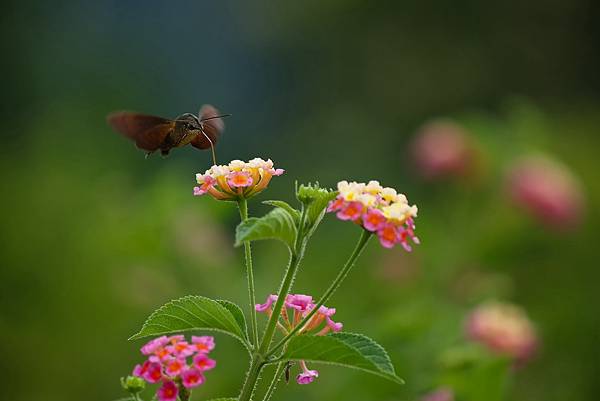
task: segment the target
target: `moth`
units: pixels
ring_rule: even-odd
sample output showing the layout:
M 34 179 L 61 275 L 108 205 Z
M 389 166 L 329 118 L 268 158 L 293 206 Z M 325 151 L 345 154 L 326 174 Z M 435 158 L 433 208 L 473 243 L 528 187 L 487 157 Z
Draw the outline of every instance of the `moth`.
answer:
M 292 365 L 292 363 L 288 361 L 286 364 L 284 373 L 285 379 L 286 384 L 289 384 L 290 378 L 290 372 Z
M 185 146 L 190 144 L 194 147 L 202 150 L 211 148 L 215 160 L 214 147 L 224 129 L 223 117 L 229 116 L 229 114 L 220 115 L 218 110 L 211 105 L 203 105 L 197 116 L 191 113 L 185 113 L 173 119 L 169 119 L 156 116 L 127 111 L 114 112 L 108 115 L 107 122 L 113 129 L 134 141 L 137 147 L 145 151 L 147 156 L 159 150 L 163 156 L 167 156 L 172 149 Z

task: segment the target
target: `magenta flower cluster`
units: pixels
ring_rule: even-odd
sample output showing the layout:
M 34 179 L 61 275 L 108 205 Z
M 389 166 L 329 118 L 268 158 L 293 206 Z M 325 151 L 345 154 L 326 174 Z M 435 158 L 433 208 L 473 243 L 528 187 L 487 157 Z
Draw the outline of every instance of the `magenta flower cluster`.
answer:
M 277 327 L 285 334 L 297 327 L 301 322 L 315 307 L 312 296 L 297 294 L 289 294 L 286 298 Z M 336 309 L 321 306 L 305 325 L 297 332 L 300 334 L 305 333 L 311 333 L 320 336 L 325 335 L 330 332 L 338 332 L 342 330 L 343 324 L 332 320 L 332 316 L 336 313 Z M 308 384 L 314 381 L 319 375 L 318 370 L 310 370 L 304 361 L 300 361 L 300 365 L 302 372 L 297 376 L 296 380 L 298 384 Z M 271 318 L 273 306 L 278 299 L 278 295 L 270 294 L 264 304 L 257 304 L 255 307 L 256 311 L 265 313 Z
M 149 358 L 143 363 L 136 365 L 133 371 L 133 375 L 142 378 L 149 383 L 162 383 L 156 394 L 158 401 L 176 401 L 182 388 L 191 389 L 203 384 L 205 380 L 204 372 L 213 369 L 216 365 L 216 361 L 207 356 L 215 347 L 214 337 L 208 336 L 192 336 L 191 343 L 187 342 L 182 334 L 168 337 L 164 336 L 151 340 L 141 348 L 141 353 Z

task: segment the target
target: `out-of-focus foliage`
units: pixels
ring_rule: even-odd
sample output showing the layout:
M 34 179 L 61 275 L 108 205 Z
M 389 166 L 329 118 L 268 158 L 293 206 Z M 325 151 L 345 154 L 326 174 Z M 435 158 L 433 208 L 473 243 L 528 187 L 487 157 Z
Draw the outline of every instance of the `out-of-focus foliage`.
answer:
M 600 389 L 599 317 L 597 303 L 600 166 L 598 160 L 600 116 L 598 3 L 586 0 L 542 2 L 400 2 L 335 1 L 277 2 L 76 2 L 6 2 L 2 15 L 3 69 L 2 146 L 0 162 L 2 221 L 0 228 L 0 373 L 3 379 L 3 398 L 14 400 L 111 400 L 123 397 L 118 377 L 129 375 L 141 343 L 127 341 L 154 307 L 189 293 L 247 304 L 241 250 L 232 247 L 238 214 L 232 205 L 191 197 L 194 173 L 206 170 L 211 156 L 191 149 L 175 150 L 168 159 L 148 158 L 106 127 L 106 113 L 123 108 L 169 116 L 196 110 L 207 101 L 232 114 L 218 149 L 219 160 L 271 157 L 288 172 L 270 185 L 269 192 L 249 204 L 252 216 L 269 211 L 259 200 L 283 198 L 292 204 L 294 179 L 333 187 L 339 179 L 374 180 L 403 190 L 419 207 L 418 234 L 422 241 L 412 254 L 370 246 L 334 300 L 347 331 L 366 332 L 388 350 L 404 386 L 355 372 L 319 366 L 321 377 L 310 386 L 282 385 L 274 399 L 412 401 L 437 388 L 453 388 L 457 400 L 595 400 Z M 564 166 L 575 176 L 583 198 L 578 225 L 547 225 L 514 202 L 508 177 L 517 160 L 540 153 Z M 540 343 L 537 355 L 520 367 L 465 338 L 464 323 L 471 309 L 493 298 L 521 305 L 535 324 Z M 423 177 L 414 162 L 414 138 L 425 123 L 442 118 L 459 126 L 468 142 L 469 163 L 458 176 Z M 326 216 L 308 249 L 293 292 L 322 292 L 350 251 L 359 231 Z M 246 367 L 243 348 L 232 338 L 220 335 L 214 354 L 220 363 L 195 400 L 236 394 Z M 254 246 L 258 298 L 273 292 L 288 255 L 282 244 L 259 242 Z

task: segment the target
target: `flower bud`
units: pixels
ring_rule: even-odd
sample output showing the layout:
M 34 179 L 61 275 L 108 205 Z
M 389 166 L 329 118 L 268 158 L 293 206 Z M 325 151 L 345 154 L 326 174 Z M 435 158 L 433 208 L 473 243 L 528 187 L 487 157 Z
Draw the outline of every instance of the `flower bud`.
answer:
M 128 376 L 125 378 L 121 378 L 121 384 L 124 389 L 129 393 L 133 395 L 139 393 L 145 389 L 145 382 L 142 378 L 133 376 Z
M 308 205 L 312 203 L 317 199 L 321 199 L 331 193 L 331 191 L 325 188 L 321 188 L 318 182 L 314 184 L 310 183 L 306 185 L 302 184 L 297 188 L 296 192 L 296 196 L 299 201 L 305 205 Z

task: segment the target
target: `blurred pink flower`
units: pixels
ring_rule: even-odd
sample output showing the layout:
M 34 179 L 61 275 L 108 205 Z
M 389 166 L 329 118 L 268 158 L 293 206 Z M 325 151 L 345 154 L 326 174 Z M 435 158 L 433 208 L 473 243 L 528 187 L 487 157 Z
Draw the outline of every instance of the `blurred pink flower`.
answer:
M 468 170 L 473 165 L 474 153 L 468 141 L 468 135 L 463 127 L 450 120 L 439 119 L 428 123 L 421 127 L 417 135 L 412 144 L 412 155 L 419 174 L 425 178 L 430 179 L 446 176 L 459 176 L 465 174 Z
M 517 160 L 511 167 L 507 176 L 507 182 L 508 190 L 515 203 L 546 225 L 556 228 L 567 228 L 575 226 L 580 221 L 584 206 L 584 196 L 579 181 L 567 166 L 549 157 L 540 155 L 533 155 Z
M 538 345 L 538 341 L 533 324 L 522 309 L 514 305 L 494 302 L 485 304 L 478 307 L 468 316 L 466 324 L 467 336 L 474 341 L 482 343 L 495 352 L 509 356 L 520 362 L 524 362 L 532 356 Z
M 448 388 L 440 388 L 431 392 L 422 397 L 420 401 L 454 401 L 454 394 L 452 390 Z

